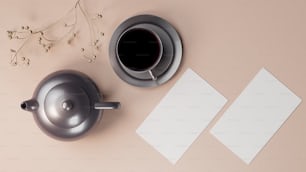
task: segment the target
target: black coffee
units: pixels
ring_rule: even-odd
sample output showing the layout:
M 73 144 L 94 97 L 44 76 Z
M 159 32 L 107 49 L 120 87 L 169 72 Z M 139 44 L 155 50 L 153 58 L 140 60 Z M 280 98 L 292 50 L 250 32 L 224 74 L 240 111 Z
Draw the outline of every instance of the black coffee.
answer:
M 156 63 L 159 58 L 161 49 L 161 46 L 157 37 L 151 32 L 147 30 L 143 29 L 140 29 L 136 28 L 138 29 L 133 29 L 128 31 L 122 35 L 121 39 L 119 40 L 117 49 L 118 55 L 123 65 L 132 70 L 139 71 L 145 70 L 151 67 Z

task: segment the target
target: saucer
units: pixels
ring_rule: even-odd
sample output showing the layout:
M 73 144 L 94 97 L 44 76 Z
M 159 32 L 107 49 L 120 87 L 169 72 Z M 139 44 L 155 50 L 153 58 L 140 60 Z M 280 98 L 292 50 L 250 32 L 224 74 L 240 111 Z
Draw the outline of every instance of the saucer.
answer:
M 109 47 L 109 55 L 111 64 L 116 74 L 124 81 L 131 85 L 139 87 L 153 87 L 158 86 L 166 82 L 171 79 L 178 69 L 181 63 L 183 50 L 182 46 L 182 42 L 179 35 L 173 26 L 165 20 L 159 17 L 151 15 L 137 15 L 126 20 L 117 27 L 112 36 Z M 165 53 L 162 57 L 161 61 L 152 71 L 156 73 L 156 78 L 153 79 L 144 74 L 131 73 L 124 68 L 118 59 L 116 53 L 116 48 L 121 35 L 127 30 L 138 25 L 144 27 L 148 26 L 148 30 L 150 25 L 159 28 L 160 32 L 159 36 L 164 40 L 163 44 L 166 44 L 165 48 L 168 49 L 169 53 Z

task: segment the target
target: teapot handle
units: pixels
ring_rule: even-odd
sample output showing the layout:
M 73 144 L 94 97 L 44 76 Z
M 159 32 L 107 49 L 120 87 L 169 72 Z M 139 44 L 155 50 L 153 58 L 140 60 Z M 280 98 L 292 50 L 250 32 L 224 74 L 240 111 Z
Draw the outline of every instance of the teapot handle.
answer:
M 120 106 L 120 102 L 98 102 L 100 103 L 95 103 L 94 105 L 94 109 L 100 110 L 109 109 L 118 109 Z

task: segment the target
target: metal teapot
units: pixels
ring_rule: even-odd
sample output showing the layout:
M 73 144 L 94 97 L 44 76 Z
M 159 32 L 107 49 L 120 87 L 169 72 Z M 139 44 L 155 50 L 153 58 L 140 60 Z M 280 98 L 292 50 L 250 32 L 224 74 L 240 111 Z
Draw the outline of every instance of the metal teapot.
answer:
M 119 108 L 120 104 L 119 102 L 103 102 L 103 98 L 95 84 L 89 77 L 82 73 L 70 70 L 66 70 L 60 71 L 51 74 L 41 81 L 35 91 L 32 99 L 25 101 L 21 103 L 21 108 L 28 111 L 32 112 L 36 122 L 41 129 L 48 135 L 54 138 L 62 140 L 69 140 L 78 138 L 86 133 L 101 119 L 103 110 L 106 109 L 115 109 Z

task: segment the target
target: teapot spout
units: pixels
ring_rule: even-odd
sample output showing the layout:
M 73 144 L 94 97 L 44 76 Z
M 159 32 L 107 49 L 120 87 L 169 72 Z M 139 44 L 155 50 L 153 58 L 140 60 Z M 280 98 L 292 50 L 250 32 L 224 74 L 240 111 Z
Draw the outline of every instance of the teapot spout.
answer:
M 23 110 L 30 111 L 35 111 L 38 107 L 39 106 L 37 101 L 32 99 L 25 101 L 21 103 L 21 107 Z

